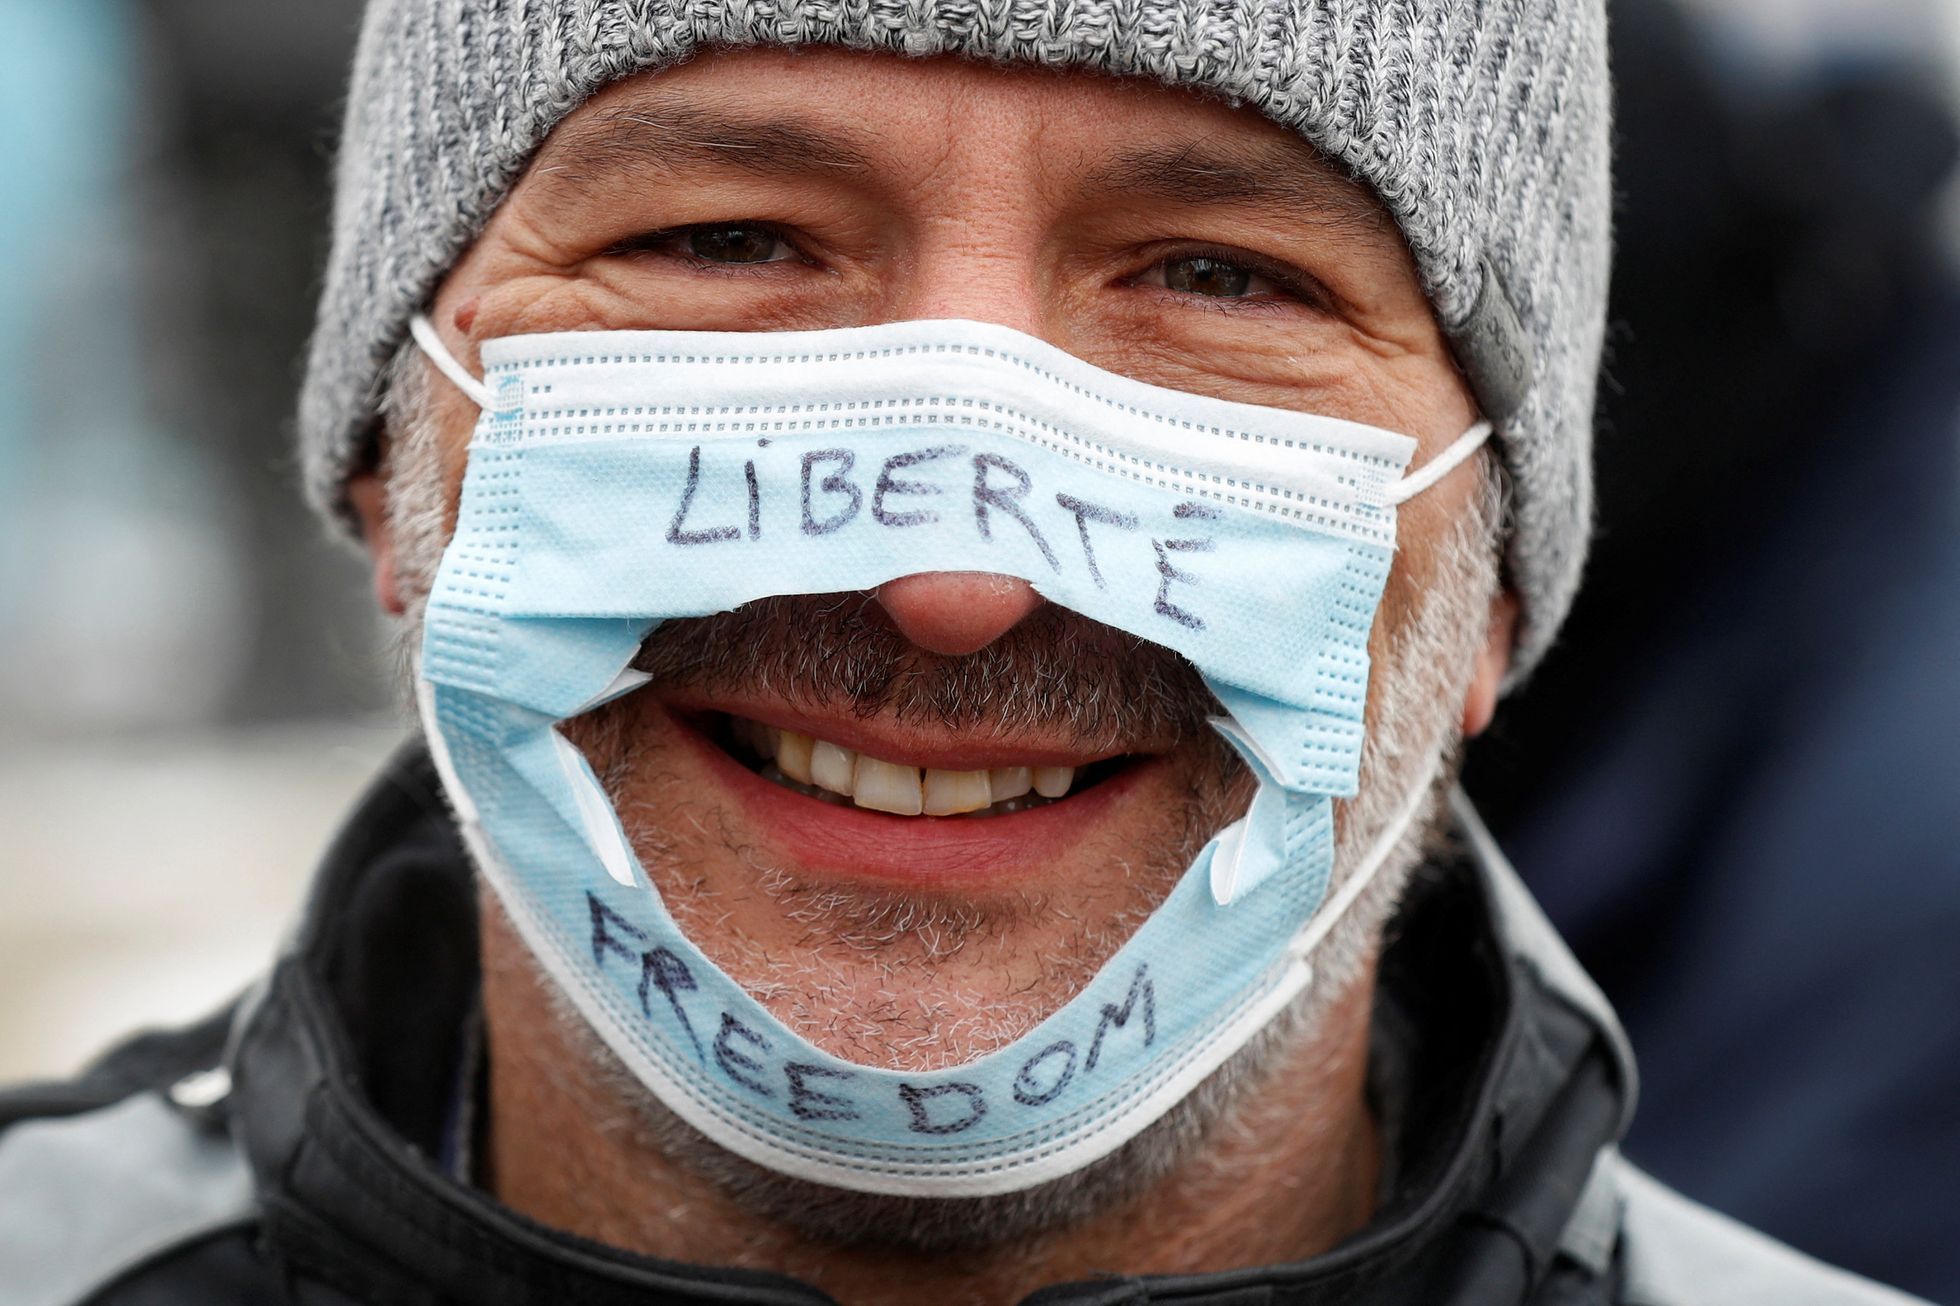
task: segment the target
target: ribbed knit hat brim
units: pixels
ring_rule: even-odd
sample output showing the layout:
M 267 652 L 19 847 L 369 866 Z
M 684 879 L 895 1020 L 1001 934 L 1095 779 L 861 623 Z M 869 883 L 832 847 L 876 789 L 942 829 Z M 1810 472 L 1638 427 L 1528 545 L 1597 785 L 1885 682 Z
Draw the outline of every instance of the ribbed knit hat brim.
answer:
M 602 86 L 632 73 L 674 64 L 703 47 L 830 44 L 917 56 L 943 54 L 1133 75 L 1223 93 L 1293 130 L 1374 189 L 1404 231 L 1432 302 L 1498 434 L 1516 492 L 1509 569 L 1525 604 L 1512 678 L 1523 675 L 1550 644 L 1576 589 L 1590 525 L 1592 412 L 1603 331 L 1609 252 L 1609 101 L 1603 0 L 654 0 L 650 0 L 373 0 L 359 44 L 339 160 L 332 250 L 300 407 L 301 452 L 309 497 L 323 512 L 346 521 L 345 483 L 372 435 L 382 374 L 414 314 L 478 234 L 552 126 Z

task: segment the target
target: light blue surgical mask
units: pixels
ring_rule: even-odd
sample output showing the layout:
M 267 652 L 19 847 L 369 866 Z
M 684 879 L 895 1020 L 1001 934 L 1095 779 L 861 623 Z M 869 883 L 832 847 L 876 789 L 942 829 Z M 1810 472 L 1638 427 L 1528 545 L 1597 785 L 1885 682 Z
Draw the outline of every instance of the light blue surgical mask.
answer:
M 429 743 L 471 850 L 533 953 L 612 1049 L 670 1109 L 732 1152 L 792 1176 L 856 1191 L 935 1197 L 993 1195 L 1053 1180 L 1109 1154 L 1179 1101 L 1306 987 L 1313 947 L 1384 860 L 1418 807 L 1419 790 L 1332 897 L 1333 798 L 1357 791 L 1370 631 L 1394 550 L 1396 506 L 1474 452 L 1490 432 L 1480 424 L 1411 478 L 1412 438 L 1350 422 L 1193 396 L 1109 374 L 1015 330 L 967 321 L 927 321 L 808 333 L 601 332 L 491 340 L 478 382 L 418 318 L 415 337 L 446 374 L 485 409 L 470 446 L 457 526 L 428 601 L 418 683 Z M 962 1065 L 929 1072 L 896 1071 L 835 1058 L 777 1020 L 686 937 L 639 863 L 601 786 L 558 725 L 645 682 L 631 662 L 659 622 L 720 613 L 764 597 L 869 590 L 903 575 L 974 570 L 1023 578 L 1050 602 L 1180 653 L 1198 669 L 1226 711 L 1215 723 L 1259 781 L 1247 815 L 1206 844 L 1168 897 L 1079 994 L 1015 1042 Z

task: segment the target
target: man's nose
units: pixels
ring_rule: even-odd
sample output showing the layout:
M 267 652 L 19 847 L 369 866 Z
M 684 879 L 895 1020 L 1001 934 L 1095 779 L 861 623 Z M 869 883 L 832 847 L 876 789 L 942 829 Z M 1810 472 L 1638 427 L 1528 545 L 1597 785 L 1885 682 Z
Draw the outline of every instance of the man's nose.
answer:
M 914 574 L 887 582 L 876 591 L 876 597 L 900 631 L 912 643 L 929 652 L 946 656 L 971 654 L 1004 635 L 1045 601 L 1026 581 L 1015 577 L 975 572 Z
M 924 573 L 898 578 L 880 587 L 876 596 L 905 638 L 926 651 L 945 656 L 972 654 L 1005 634 L 1045 601 L 1024 580 L 1009 576 L 979 572 Z M 963 318 L 1013 327 L 1031 334 L 1043 334 L 1042 315 L 1029 279 L 1012 268 L 1012 260 L 976 258 L 969 252 L 927 258 L 889 314 L 896 320 Z
M 1039 247 L 1038 234 L 1006 221 L 974 223 L 969 203 L 951 211 L 958 216 L 934 228 L 915 265 L 884 309 L 889 320 L 964 318 L 1004 325 L 1060 343 L 1044 305 L 1041 280 L 1026 252 Z M 902 634 L 921 649 L 946 657 L 974 653 L 1007 633 L 1045 601 L 1024 579 L 979 571 L 908 575 L 880 586 L 875 595 Z

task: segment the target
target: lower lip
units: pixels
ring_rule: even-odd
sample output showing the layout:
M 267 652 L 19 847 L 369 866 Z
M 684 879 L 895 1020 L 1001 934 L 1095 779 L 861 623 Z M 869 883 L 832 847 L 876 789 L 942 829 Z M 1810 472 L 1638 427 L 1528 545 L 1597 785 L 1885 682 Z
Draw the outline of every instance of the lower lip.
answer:
M 796 793 L 749 770 L 694 725 L 669 713 L 679 735 L 699 754 L 711 775 L 731 793 L 736 807 L 776 851 L 813 874 L 915 889 L 957 890 L 1007 887 L 1043 874 L 1113 815 L 1127 794 L 1163 763 L 1161 758 L 1141 758 L 1101 782 L 1057 802 L 994 817 L 906 817 L 835 804 Z

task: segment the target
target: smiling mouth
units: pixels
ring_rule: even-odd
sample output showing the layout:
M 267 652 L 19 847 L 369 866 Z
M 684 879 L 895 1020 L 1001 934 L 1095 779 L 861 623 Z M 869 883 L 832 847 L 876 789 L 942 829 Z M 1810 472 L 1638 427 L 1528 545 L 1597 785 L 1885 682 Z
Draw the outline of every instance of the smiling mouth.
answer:
M 710 731 L 711 738 L 751 772 L 787 790 L 831 805 L 901 816 L 988 818 L 1052 806 L 1104 782 L 1140 759 L 1127 755 L 1099 760 L 1082 766 L 1010 765 L 964 771 L 886 761 L 830 741 L 734 715 L 723 715 Z

